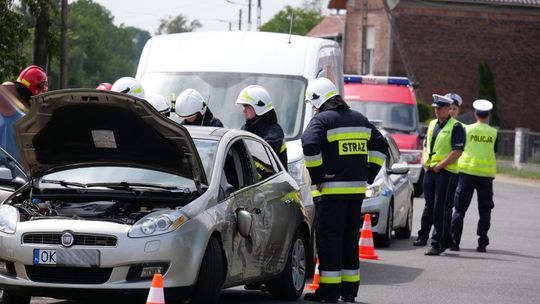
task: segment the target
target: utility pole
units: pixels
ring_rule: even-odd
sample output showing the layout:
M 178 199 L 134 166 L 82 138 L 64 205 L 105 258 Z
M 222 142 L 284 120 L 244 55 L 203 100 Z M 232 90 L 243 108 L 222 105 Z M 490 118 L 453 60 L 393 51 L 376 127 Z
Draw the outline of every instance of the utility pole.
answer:
M 367 74 L 367 60 L 365 52 L 366 52 L 367 40 L 367 11 L 368 9 L 367 0 L 362 0 L 361 3 L 361 33 L 362 37 L 361 46 L 361 65 L 360 70 L 361 74 Z M 385 1 L 387 0 L 382 0 Z
M 252 26 L 251 17 L 251 6 L 252 0 L 249 0 L 248 3 L 248 31 L 251 31 L 251 24 Z
M 239 15 L 238 30 L 240 30 L 241 32 L 242 28 L 242 9 L 239 9 Z
M 68 38 L 67 31 L 68 23 L 67 25 L 68 19 L 68 0 L 61 0 L 61 36 L 60 59 L 60 88 L 64 89 L 68 87 L 68 71 L 67 58 L 68 52 L 67 48 Z
M 257 7 L 257 31 L 260 31 L 261 25 L 261 0 L 258 0 Z

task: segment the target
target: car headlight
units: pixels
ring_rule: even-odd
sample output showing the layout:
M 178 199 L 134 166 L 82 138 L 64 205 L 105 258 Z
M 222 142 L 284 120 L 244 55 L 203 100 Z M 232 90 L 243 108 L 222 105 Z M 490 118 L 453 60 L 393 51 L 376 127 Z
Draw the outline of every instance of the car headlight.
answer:
M 1 205 L 0 208 L 0 232 L 2 232 L 10 234 L 14 234 L 18 220 L 18 212 L 16 208 L 10 205 Z
M 377 196 L 381 193 L 382 189 L 383 188 L 379 185 L 369 185 L 367 189 L 365 194 L 366 198 L 371 198 Z
M 401 162 L 414 163 L 419 163 L 421 162 L 422 152 L 420 151 L 411 151 L 409 152 L 402 152 L 400 159 Z
M 139 237 L 143 237 L 159 235 L 173 231 L 185 223 L 188 219 L 186 215 L 179 210 L 169 211 L 171 210 L 165 210 L 163 211 L 154 212 L 144 217 L 134 224 L 128 232 L 128 236 L 136 238 Z
M 305 166 L 304 161 L 305 160 L 301 159 L 300 160 L 288 163 L 288 172 L 295 180 L 299 186 L 304 184 L 307 182 L 304 178 L 305 173 L 306 169 Z

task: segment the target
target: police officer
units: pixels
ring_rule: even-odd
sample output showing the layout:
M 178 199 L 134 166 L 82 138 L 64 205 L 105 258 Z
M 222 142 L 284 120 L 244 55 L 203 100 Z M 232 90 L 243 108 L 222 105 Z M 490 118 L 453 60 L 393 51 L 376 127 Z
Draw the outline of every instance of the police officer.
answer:
M 495 154 L 496 150 L 497 132 L 494 128 L 488 125 L 489 115 L 493 106 L 491 102 L 487 100 L 479 99 L 472 104 L 475 111 L 475 117 L 477 122 L 466 127 L 466 132 L 467 136 L 465 148 L 463 154 L 458 162 L 459 172 L 458 184 L 454 199 L 455 210 L 452 217 L 451 230 L 451 234 L 454 242 L 452 250 L 458 250 L 463 228 L 463 222 L 465 214 L 469 206 L 475 189 L 477 190 L 478 201 L 479 219 L 477 229 L 477 234 L 479 237 L 477 251 L 482 252 L 486 252 L 486 248 L 489 243 L 489 239 L 487 235 L 490 225 L 491 211 L 494 207 L 493 198 L 493 180 L 496 174 L 496 161 Z
M 460 113 L 460 108 L 462 104 L 462 100 L 461 96 L 455 93 L 449 93 L 444 96 L 452 100 L 452 104 L 450 106 L 450 114 L 453 118 L 457 120 Z
M 316 224 L 317 248 L 319 260 L 320 286 L 316 293 L 306 294 L 304 299 L 309 301 L 337 303 L 339 296 L 346 302 L 354 302 L 358 291 L 360 281 L 358 255 L 358 237 L 361 221 L 361 207 L 367 184 L 372 183 L 388 154 L 388 146 L 383 136 L 363 115 L 350 109 L 340 96 L 334 84 L 326 78 L 317 78 L 309 83 L 306 92 L 306 101 L 309 101 L 317 113 L 311 120 L 301 138 L 305 162 L 310 174 L 312 183 L 315 188 L 312 193 L 316 208 Z
M 435 110 L 436 119 L 431 121 L 428 128 L 426 138 L 426 144 L 424 156 L 424 164 L 426 171 L 423 187 L 424 187 L 425 205 L 421 221 L 421 228 L 418 232 L 418 238 L 415 242 L 415 245 L 426 244 L 431 227 L 430 218 L 432 218 L 434 230 L 433 228 L 431 247 L 425 254 L 428 255 L 438 255 L 446 249 L 447 244 L 444 244 L 444 220 L 449 187 L 453 178 L 457 178 L 458 169 L 457 164 L 457 160 L 461 155 L 464 147 L 465 137 L 465 132 L 463 126 L 456 120 L 449 113 L 452 100 L 444 96 L 433 94 L 434 101 L 432 106 Z
M 40 67 L 33 64 L 22 71 L 15 82 L 7 82 L 0 85 L 0 146 L 4 149 L 13 157 L 20 162 L 20 155 L 15 141 L 15 137 L 13 125 L 19 119 L 30 109 L 30 98 L 48 90 L 48 79 L 44 70 Z
M 279 157 L 282 164 L 287 170 L 287 150 L 282 127 L 278 123 L 276 112 L 271 101 L 270 95 L 266 89 L 259 85 L 250 85 L 241 91 L 236 101 L 236 105 L 242 105 L 245 118 L 245 123 L 241 129 L 255 134 L 262 138 L 269 144 Z
M 193 89 L 185 89 L 178 97 L 176 101 L 175 111 L 177 115 L 183 118 L 182 124 L 187 125 L 206 126 L 223 127 L 222 121 L 215 117 L 208 107 L 206 101 L 200 93 Z

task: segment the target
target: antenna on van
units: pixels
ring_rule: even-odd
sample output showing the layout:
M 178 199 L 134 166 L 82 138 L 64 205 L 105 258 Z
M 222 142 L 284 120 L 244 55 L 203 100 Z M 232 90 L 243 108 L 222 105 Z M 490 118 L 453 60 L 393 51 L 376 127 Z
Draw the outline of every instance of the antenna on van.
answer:
M 204 106 L 206 106 L 206 109 L 201 121 L 201 126 L 203 126 L 205 117 L 207 112 L 210 109 L 208 108 L 209 104 L 211 95 L 209 95 L 207 100 Z
M 291 7 L 291 13 L 290 24 L 289 35 L 289 39 L 288 43 L 291 44 L 292 27 L 293 25 L 294 15 L 294 11 Z

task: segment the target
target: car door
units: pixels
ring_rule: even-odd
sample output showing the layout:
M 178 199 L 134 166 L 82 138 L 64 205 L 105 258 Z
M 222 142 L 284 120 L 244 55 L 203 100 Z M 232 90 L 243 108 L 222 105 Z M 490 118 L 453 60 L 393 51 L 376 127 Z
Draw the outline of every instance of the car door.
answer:
M 394 228 L 404 221 L 407 214 L 409 200 L 408 191 L 408 185 L 409 183 L 407 174 L 396 174 L 389 171 L 389 177 L 392 182 L 393 187 L 394 191 Z M 389 136 L 387 138 L 389 146 L 389 157 L 390 155 L 389 169 L 391 169 L 392 164 L 399 162 L 400 158 L 399 150 L 394 140 Z
M 258 257 L 263 267 L 262 271 L 264 275 L 270 275 L 278 273 L 284 266 L 288 250 L 294 227 L 294 209 L 291 205 L 294 199 L 286 197 L 288 193 L 292 190 L 288 184 L 284 182 L 280 182 L 281 175 L 281 169 L 274 156 L 263 143 L 255 139 L 245 138 L 244 142 L 251 156 L 252 166 L 255 170 L 257 199 L 253 201 L 255 210 L 254 225 L 255 232 L 254 239 L 260 242 L 261 246 Z
M 0 148 L 0 204 L 17 189 L 23 185 L 27 182 L 27 178 L 20 164 L 13 159 L 6 151 Z

